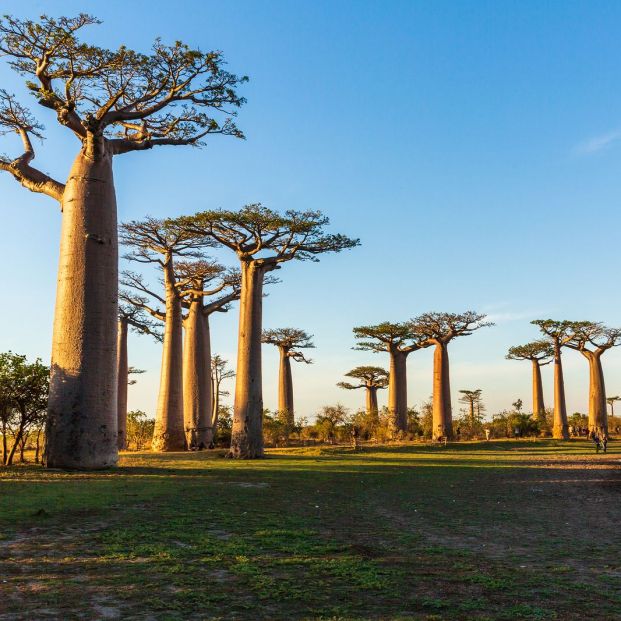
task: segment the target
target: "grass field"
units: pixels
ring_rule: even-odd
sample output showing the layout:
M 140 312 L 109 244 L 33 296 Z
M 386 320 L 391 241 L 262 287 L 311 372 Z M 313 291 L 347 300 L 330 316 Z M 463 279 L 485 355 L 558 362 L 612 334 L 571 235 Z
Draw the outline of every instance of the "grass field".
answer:
M 588 442 L 510 441 L 433 447 L 424 445 L 369 447 L 355 454 L 348 448 L 283 449 L 270 451 L 267 460 L 237 463 L 215 454 L 124 454 L 120 468 L 105 472 L 63 473 L 26 465 L 0 470 L 0 619 L 142 619 L 146 620 L 225 619 L 273 620 L 336 619 L 510 619 L 621 619 L 621 445 L 610 443 L 608 455 L 596 455 Z

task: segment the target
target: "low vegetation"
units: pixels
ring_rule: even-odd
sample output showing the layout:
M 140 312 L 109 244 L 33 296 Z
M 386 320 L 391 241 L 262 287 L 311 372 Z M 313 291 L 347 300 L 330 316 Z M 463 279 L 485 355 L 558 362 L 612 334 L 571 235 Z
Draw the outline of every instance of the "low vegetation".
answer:
M 17 619 L 262 619 L 426 619 L 538 619 L 574 620 L 616 618 L 621 602 L 619 575 L 621 505 L 618 500 L 621 481 L 618 448 L 611 442 L 608 455 L 597 454 L 585 439 L 560 444 L 552 440 L 502 441 L 440 445 L 367 446 L 356 452 L 346 447 L 316 447 L 269 450 L 265 461 L 223 460 L 224 451 L 160 454 L 124 453 L 117 470 L 68 474 L 31 465 L 0 469 L 0 573 L 3 579 L 1 621 Z M 596 523 L 598 536 L 589 528 Z

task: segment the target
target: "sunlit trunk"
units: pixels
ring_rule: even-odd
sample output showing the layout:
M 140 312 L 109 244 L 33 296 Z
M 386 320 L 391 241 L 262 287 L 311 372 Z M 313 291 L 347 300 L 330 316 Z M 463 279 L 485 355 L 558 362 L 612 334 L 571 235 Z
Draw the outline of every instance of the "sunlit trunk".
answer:
M 452 425 L 452 413 L 450 391 L 449 362 L 447 344 L 438 342 L 435 346 L 434 357 L 433 386 L 433 426 L 432 435 L 433 439 L 445 438 L 451 438 L 453 434 Z
M 193 448 L 207 448 L 211 441 L 211 412 L 212 406 L 211 383 L 211 360 L 207 318 L 203 315 L 203 303 L 201 298 L 194 298 L 191 303 L 185 323 L 185 336 L 183 358 L 183 379 L 184 421 L 187 446 Z
M 589 363 L 590 386 L 589 387 L 589 430 L 608 435 L 608 427 L 605 387 L 602 364 L 601 366 L 601 354 L 594 352 L 583 352 Z
M 367 385 L 365 389 L 366 393 L 366 414 L 375 417 L 378 415 L 378 410 L 377 387 Z
M 390 364 L 388 405 L 391 418 L 392 433 L 395 434 L 407 431 L 407 372 L 406 368 L 407 354 L 394 348 L 389 351 L 390 355 Z
M 562 363 L 560 348 L 556 346 L 554 362 L 554 408 L 553 431 L 553 438 L 558 439 L 569 439 L 567 416 L 565 397 Z
M 293 389 L 291 362 L 287 348 L 279 347 L 280 356 L 279 375 L 278 400 L 278 411 L 286 413 L 286 420 L 289 427 L 293 427 L 295 421 L 294 414 Z
M 127 410 L 128 388 L 128 353 L 127 349 L 128 323 L 126 319 L 121 318 L 118 322 L 117 364 L 117 379 L 118 383 L 117 392 L 117 416 L 118 438 L 118 449 L 123 450 L 127 448 Z
M 166 312 L 160 384 L 152 446 L 152 450 L 161 452 L 168 451 L 180 451 L 186 448 L 184 429 L 183 409 L 182 366 L 182 312 L 181 303 L 174 287 L 174 276 L 172 258 L 169 257 L 164 270 L 166 297 Z
M 118 281 L 117 230 L 116 202 L 112 171 L 112 158 L 100 144 L 97 150 L 90 145 L 88 150 L 79 154 L 72 167 L 62 201 L 61 242 L 53 336 L 49 401 L 43 461 L 47 467 L 76 468 L 104 468 L 114 465 L 118 459 L 117 440 L 117 372 L 116 368 Z
M 264 270 L 253 261 L 241 261 L 241 282 L 238 342 L 237 371 L 234 402 L 234 410 L 230 456 L 245 459 L 263 457 L 264 449 L 262 430 L 263 401 L 262 396 L 262 374 L 261 347 L 263 282 Z
M 536 420 L 541 422 L 545 421 L 545 409 L 540 365 L 538 360 L 532 360 L 533 402 L 533 414 Z

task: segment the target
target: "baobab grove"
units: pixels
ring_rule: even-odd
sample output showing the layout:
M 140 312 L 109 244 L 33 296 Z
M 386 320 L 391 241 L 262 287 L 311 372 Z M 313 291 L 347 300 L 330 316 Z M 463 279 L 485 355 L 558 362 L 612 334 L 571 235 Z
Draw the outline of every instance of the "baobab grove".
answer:
M 621 138 L 620 109 L 621 2 L 561 2 L 247 1 L 122 2 L 2 0 L 0 15 L 0 202 L 3 260 L 0 283 L 0 621 L 67 619 L 287 621 L 434 619 L 621 621 L 621 585 L 616 559 L 621 556 L 621 421 L 616 411 L 621 392 L 621 291 L 615 285 L 619 260 Z
M 248 459 L 264 457 L 262 426 L 263 404 L 261 347 L 264 279 L 268 273 L 281 268 L 282 264 L 291 260 L 316 261 L 319 255 L 353 248 L 359 245 L 359 240 L 325 232 L 330 220 L 319 211 L 294 211 L 276 212 L 260 204 L 248 204 L 238 211 L 214 210 L 178 218 L 173 225 L 191 234 L 208 239 L 233 251 L 239 260 L 241 275 L 237 368 L 232 435 L 230 457 Z
M 231 119 L 235 110 L 245 102 L 235 89 L 247 79 L 225 71 L 221 53 L 197 51 L 178 41 L 168 46 L 157 39 L 148 55 L 123 47 L 115 51 L 84 43 L 80 38 L 84 29 L 100 23 L 93 15 L 81 14 L 75 17 L 54 18 L 43 15 L 37 22 L 6 15 L 0 22 L 0 52 L 11 69 L 26 79 L 27 86 L 39 105 L 55 114 L 57 121 L 75 141 L 77 154 L 64 184 L 33 167 L 35 156 L 32 138 L 42 137 L 43 127 L 22 102 L 5 90 L 0 91 L 0 127 L 4 133 L 18 134 L 24 151 L 18 156 L 0 158 L 0 168 L 29 190 L 45 194 L 60 204 L 62 230 L 51 366 L 50 390 L 44 461 L 48 467 L 94 468 L 111 466 L 117 461 L 116 333 L 117 329 L 117 213 L 112 161 L 116 156 L 160 146 L 199 145 L 210 133 L 244 137 Z M 224 118 L 221 123 L 210 113 Z

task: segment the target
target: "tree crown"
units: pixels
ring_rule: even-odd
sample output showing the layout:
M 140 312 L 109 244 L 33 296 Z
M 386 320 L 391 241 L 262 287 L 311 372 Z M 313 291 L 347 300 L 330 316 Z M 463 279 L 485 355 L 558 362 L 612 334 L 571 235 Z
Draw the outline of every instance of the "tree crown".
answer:
M 617 328 L 610 328 L 599 322 L 594 322 L 582 321 L 580 322 L 572 322 L 570 327 L 571 333 L 571 337 L 566 344 L 569 348 L 574 349 L 587 354 L 591 352 L 600 354 L 609 349 L 616 346 L 621 345 L 621 329 Z
M 336 385 L 347 390 L 362 388 L 371 388 L 382 389 L 388 387 L 389 377 L 389 372 L 382 368 L 375 366 L 358 366 L 344 375 L 361 381 L 357 386 L 348 382 L 340 382 Z
M 173 221 L 175 226 L 199 236 L 210 239 L 233 250 L 242 261 L 256 260 L 268 269 L 277 269 L 279 263 L 293 259 L 318 261 L 317 255 L 329 252 L 339 252 L 359 245 L 359 240 L 349 238 L 340 234 L 329 234 L 324 231 L 330 220 L 319 211 L 296 211 L 290 210 L 280 213 L 267 208 L 260 204 L 249 204 L 238 211 L 222 210 L 203 211 L 192 216 L 184 216 Z
M 395 350 L 407 353 L 426 346 L 421 339 L 412 329 L 408 323 L 383 322 L 378 324 L 365 326 L 353 327 L 354 338 L 358 341 L 354 349 L 365 351 L 381 352 Z
M 54 18 L 44 15 L 35 21 L 6 16 L 0 21 L 0 53 L 8 58 L 8 65 L 28 80 L 27 85 L 40 105 L 55 111 L 59 122 L 70 129 L 82 140 L 90 134 L 110 138 L 113 154 L 148 148 L 156 145 L 199 144 L 206 135 L 216 133 L 244 137 L 232 120 L 236 110 L 246 101 L 236 93 L 237 87 L 248 79 L 225 71 L 222 53 L 217 51 L 203 52 L 178 41 L 168 46 L 157 39 L 147 55 L 122 46 L 115 51 L 83 43 L 79 38 L 83 28 L 102 23 L 93 16 L 82 13 L 75 17 Z M 221 124 L 208 112 L 223 114 L 224 120 Z
M 471 311 L 466 311 L 462 313 L 430 312 L 422 314 L 413 319 L 409 322 L 410 328 L 414 334 L 427 339 L 428 344 L 447 343 L 454 338 L 462 336 L 469 336 L 475 331 L 483 327 L 488 327 L 494 325 L 493 323 L 484 321 L 486 315 Z
M 552 358 L 554 354 L 554 349 L 549 340 L 542 340 L 544 339 L 525 344 L 524 345 L 514 346 L 509 349 L 506 358 L 512 360 L 531 360 L 541 361 Z

